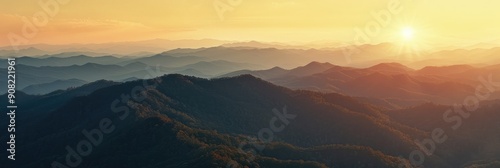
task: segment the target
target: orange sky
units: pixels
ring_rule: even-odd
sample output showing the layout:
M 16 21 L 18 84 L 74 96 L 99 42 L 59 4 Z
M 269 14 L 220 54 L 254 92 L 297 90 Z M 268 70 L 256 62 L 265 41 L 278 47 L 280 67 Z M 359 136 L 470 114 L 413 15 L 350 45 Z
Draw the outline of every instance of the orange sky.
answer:
M 365 0 L 338 1 L 333 0 L 241 0 L 240 4 L 238 0 L 142 0 L 41 0 L 41 2 L 58 5 L 45 8 L 36 1 L 21 1 L 1 0 L 0 17 L 2 24 L 0 28 L 0 45 L 5 46 L 14 41 L 30 44 L 37 43 L 63 44 L 68 43 L 99 43 L 117 41 L 132 41 L 158 38 L 171 39 L 196 39 L 209 38 L 240 41 L 251 40 L 286 42 L 331 41 L 353 43 L 357 37 L 356 28 L 366 32 L 365 26 L 375 21 L 380 25 L 373 13 L 389 10 L 391 5 L 402 9 L 396 14 L 391 14 L 389 22 L 368 38 L 371 43 L 400 41 L 402 27 L 411 27 L 414 31 L 414 41 L 431 44 L 437 43 L 451 45 L 455 43 L 488 41 L 500 36 L 500 14 L 497 9 L 500 5 L 500 1 L 490 0 L 461 1 L 451 0 L 432 1 L 428 0 L 385 0 L 381 1 Z M 28 31 L 23 34 L 23 28 L 34 23 L 33 15 L 38 17 L 39 26 L 34 26 L 38 32 Z M 213 3 L 217 3 L 220 10 L 229 9 L 218 13 Z M 44 23 L 44 18 L 50 19 Z

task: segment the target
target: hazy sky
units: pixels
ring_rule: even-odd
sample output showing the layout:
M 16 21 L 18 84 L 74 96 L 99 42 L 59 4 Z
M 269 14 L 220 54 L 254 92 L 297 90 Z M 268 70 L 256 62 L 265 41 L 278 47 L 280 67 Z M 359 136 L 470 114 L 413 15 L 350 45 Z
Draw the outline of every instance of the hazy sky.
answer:
M 412 30 L 412 41 L 432 44 L 436 43 L 447 44 L 496 40 L 495 37 L 500 37 L 500 13 L 498 9 L 500 1 L 490 0 L 436 0 L 330 0 L 240 0 L 210 0 L 60 0 L 61 2 L 70 1 L 66 4 L 58 4 L 58 8 L 51 5 L 44 13 L 44 7 L 36 1 L 1 0 L 0 19 L 2 23 L 0 30 L 1 38 L 0 45 L 8 45 L 12 39 L 30 43 L 97 43 L 117 41 L 132 41 L 158 38 L 171 39 L 196 39 L 209 38 L 231 40 L 255 40 L 284 42 L 331 41 L 353 43 L 356 37 L 361 37 L 355 32 L 356 28 L 366 33 L 366 25 L 372 31 L 368 38 L 369 42 L 375 43 L 387 41 L 391 42 L 403 40 L 401 34 L 404 28 Z M 394 14 L 390 13 L 390 19 L 387 23 L 378 21 L 372 14 L 383 10 L 389 12 L 391 4 L 401 11 Z M 39 32 L 34 32 L 27 28 L 23 36 L 23 27 L 33 24 L 34 14 L 40 19 L 35 19 L 40 27 L 35 26 Z M 40 2 L 55 2 L 58 0 L 40 0 Z M 380 25 L 380 31 L 375 25 Z M 50 18 L 46 22 L 43 18 Z M 218 8 L 213 6 L 218 3 Z

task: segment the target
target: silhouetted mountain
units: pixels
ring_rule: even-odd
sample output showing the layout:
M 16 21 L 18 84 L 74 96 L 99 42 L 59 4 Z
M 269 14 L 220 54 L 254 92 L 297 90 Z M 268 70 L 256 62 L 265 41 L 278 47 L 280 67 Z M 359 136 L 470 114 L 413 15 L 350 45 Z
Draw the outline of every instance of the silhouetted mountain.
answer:
M 175 67 L 184 66 L 189 64 L 193 64 L 202 61 L 207 61 L 211 60 L 209 58 L 194 56 L 177 57 L 164 54 L 159 54 L 149 57 L 139 58 L 132 60 L 126 61 L 120 64 L 124 65 L 135 62 L 140 62 L 153 66 Z
M 425 133 L 389 120 L 379 109 L 350 97 L 334 94 L 323 94 L 306 91 L 294 91 L 278 86 L 248 75 L 210 80 L 179 75 L 169 75 L 145 81 L 134 81 L 99 89 L 89 95 L 74 98 L 60 104 L 56 110 L 48 110 L 37 107 L 33 109 L 44 115 L 38 117 L 40 121 L 24 130 L 27 134 L 19 135 L 18 158 L 27 162 L 15 162 L 22 167 L 36 167 L 50 165 L 54 160 L 65 164 L 65 145 L 73 146 L 86 137 L 82 135 L 82 130 L 98 127 L 100 120 L 108 118 L 116 126 L 115 130 L 104 136 L 102 143 L 94 148 L 89 156 L 83 156 L 82 167 L 122 167 L 126 166 L 139 167 L 224 167 L 230 163 L 241 166 L 256 167 L 339 167 L 350 165 L 350 167 L 398 167 L 401 158 L 393 156 L 404 155 L 417 147 L 411 139 L 421 137 Z M 263 151 L 255 154 L 239 153 L 238 145 L 248 140 L 244 136 L 258 136 L 258 132 L 263 128 L 267 128 L 278 112 L 273 112 L 274 107 L 284 115 L 280 120 L 286 125 L 284 129 L 274 133 L 272 142 L 267 144 Z M 142 100 L 132 98 L 128 100 L 122 99 L 138 86 L 142 86 L 145 82 L 156 86 L 145 91 Z M 114 102 L 122 102 L 129 111 L 126 116 L 123 112 L 112 112 Z M 43 101 L 62 101 L 53 97 L 49 99 L 35 100 L 40 104 L 47 104 Z M 430 157 L 427 163 L 439 165 L 435 157 Z M 31 105 L 20 102 L 18 106 L 29 107 Z M 46 95 L 65 94 L 73 90 Z M 42 155 L 29 151 L 41 151 Z M 29 113 L 20 113 L 17 115 L 29 115 Z
M 62 81 L 76 79 L 84 81 L 94 81 L 102 79 L 121 81 L 130 77 L 142 78 L 155 77 L 153 76 L 160 72 L 164 74 L 169 73 L 168 69 L 163 67 L 159 70 L 152 68 L 148 71 L 145 64 L 137 63 L 123 66 L 115 65 L 104 65 L 92 63 L 88 63 L 83 65 L 61 66 L 55 66 L 57 67 L 50 66 L 34 67 L 21 64 L 16 65 L 16 86 L 19 90 L 30 86 L 41 85 L 45 85 L 45 84 L 55 82 L 54 84 L 61 83 L 55 81 Z M 7 79 L 5 78 L 0 78 L 0 83 L 6 87 Z M 53 87 L 53 89 L 65 89 L 66 86 L 59 87 L 46 85 L 47 87 Z M 0 72 L 7 73 L 7 69 L 3 68 L 0 68 Z M 132 72 L 141 72 L 134 76 Z M 145 67 L 141 67 L 142 64 Z
M 207 58 L 214 60 L 224 60 L 234 62 L 242 62 L 259 65 L 262 65 L 266 67 L 272 67 L 277 66 L 287 68 L 291 68 L 308 63 L 312 61 L 327 62 L 325 61 L 346 62 L 345 57 L 342 56 L 342 51 L 317 50 L 313 49 L 304 50 L 302 49 L 287 49 L 265 48 L 246 48 L 234 47 L 230 48 L 226 47 L 211 47 L 213 48 L 198 49 L 194 49 L 190 51 L 186 50 L 182 52 L 171 52 L 169 51 L 164 54 L 180 57 L 191 56 L 195 56 Z
M 438 146 L 437 155 L 442 154 L 442 159 L 447 160 L 452 167 L 477 167 L 494 167 L 499 164 L 500 152 L 500 137 L 497 132 L 500 128 L 500 123 L 497 119 L 500 115 L 498 111 L 500 107 L 500 101 L 497 100 L 489 102 L 479 102 L 478 109 L 471 112 L 465 107 L 461 105 L 453 106 L 446 106 L 429 103 L 413 107 L 402 109 L 388 111 L 386 112 L 394 121 L 398 121 L 407 125 L 427 132 L 431 132 L 436 129 L 440 129 L 444 130 L 447 137 L 446 141 Z
M 51 76 L 39 76 L 35 74 L 31 74 L 31 72 L 29 71 L 20 71 L 16 66 L 17 71 L 16 72 L 16 88 L 24 88 L 29 86 L 32 85 L 47 83 L 55 81 L 59 79 L 59 78 Z M 0 78 L 0 86 L 4 88 L 8 88 L 7 87 L 7 78 Z M 0 73 L 7 74 L 7 69 L 5 68 L 0 68 Z M 6 89 L 5 90 L 1 90 L 1 93 L 6 93 L 7 91 Z
M 412 63 L 412 66 L 418 67 L 433 66 L 440 66 L 453 65 L 468 64 L 472 65 L 477 64 L 489 65 L 499 63 L 500 59 L 494 56 L 500 52 L 500 47 L 496 47 L 494 48 L 483 48 L 465 49 L 463 48 L 446 50 L 442 50 L 431 53 L 426 54 L 421 57 L 425 59 Z
M 23 65 L 17 65 L 16 68 L 20 70 L 24 73 L 28 73 L 40 77 L 48 77 L 60 79 L 71 79 L 76 78 L 87 81 L 95 81 L 101 79 L 109 79 L 110 76 L 128 73 L 129 72 L 137 71 L 139 69 L 129 69 L 122 66 L 114 65 L 104 65 L 92 63 L 88 63 L 83 65 L 61 66 L 55 67 L 49 66 L 35 67 Z
M 17 63 L 20 64 L 32 66 L 36 67 L 45 66 L 64 66 L 79 65 L 83 65 L 88 63 L 107 64 L 114 64 L 128 60 L 124 58 L 119 58 L 111 56 L 93 57 L 82 55 L 76 55 L 78 56 L 66 57 L 63 58 L 57 57 L 38 58 L 34 57 L 21 57 L 16 59 Z
M 398 63 L 384 63 L 375 65 L 368 68 L 355 68 L 338 66 L 326 63 L 322 64 L 314 62 L 307 65 L 290 70 L 278 70 L 274 69 L 255 71 L 237 71 L 222 76 L 233 76 L 243 74 L 250 74 L 267 80 L 275 84 L 295 89 L 302 89 L 325 92 L 333 92 L 360 97 L 365 97 L 373 103 L 377 102 L 384 107 L 406 107 L 420 104 L 426 102 L 432 102 L 446 104 L 450 104 L 462 101 L 464 97 L 475 94 L 475 87 L 479 83 L 478 77 L 487 77 L 491 74 L 500 73 L 500 66 L 489 66 L 481 68 L 477 68 L 466 65 L 461 65 L 441 67 L 427 67 L 420 70 L 414 70 Z M 494 93 L 490 99 L 500 98 L 500 93 Z
M 259 66 L 248 64 L 231 62 L 218 60 L 220 61 L 203 62 L 204 61 L 179 67 L 174 67 L 152 66 L 141 62 L 135 61 L 122 65 L 107 65 L 92 63 L 86 63 L 82 65 L 60 66 L 43 66 L 37 67 L 20 64 L 16 65 L 18 76 L 17 88 L 23 88 L 43 85 L 50 86 L 46 83 L 61 84 L 61 80 L 65 80 L 76 79 L 86 81 L 94 81 L 102 79 L 117 81 L 122 81 L 126 79 L 133 78 L 142 79 L 160 76 L 164 74 L 177 73 L 200 77 L 212 77 L 216 75 L 242 69 L 255 68 Z M 64 89 L 68 86 L 75 86 L 67 83 L 64 85 L 52 85 L 50 89 L 37 91 L 30 90 L 26 90 L 27 92 L 35 94 L 48 92 L 52 89 Z M 69 58 L 60 58 L 66 61 L 73 62 L 75 57 Z M 0 72 L 8 73 L 5 68 L 0 68 Z M 5 78 L 0 80 L 0 82 L 5 80 L 4 84 L 7 82 Z M 89 57 L 83 56 L 83 61 Z M 34 59 L 38 61 L 46 59 Z M 22 63 L 22 59 L 17 62 Z M 31 59 L 33 58 L 25 57 L 27 59 Z M 60 59 L 58 58 L 50 58 L 53 59 Z M 114 57 L 109 57 L 113 59 L 114 61 Z M 33 64 L 36 64 L 34 60 Z M 188 58 L 187 60 L 192 60 Z
M 0 51 L 0 57 L 9 57 L 28 56 L 34 56 L 47 54 L 50 52 L 42 50 L 34 47 L 23 48 L 19 48 L 19 50 L 14 50 L 14 49 L 10 47 L 6 47 L 5 49 L 1 50 Z
M 241 75 L 245 74 L 249 74 L 258 77 L 266 79 L 281 78 L 299 77 L 311 75 L 323 72 L 327 70 L 339 67 L 340 66 L 333 65 L 329 63 L 310 62 L 312 63 L 306 64 L 308 65 L 298 67 L 290 70 L 286 70 L 279 67 L 275 67 L 267 70 L 258 70 L 256 71 L 244 70 L 233 72 L 220 76 L 221 77 L 232 77 Z
M 57 80 L 53 82 L 41 84 L 33 85 L 31 85 L 22 89 L 22 91 L 28 94 L 46 94 L 52 92 L 56 90 L 69 88 L 72 87 L 78 87 L 88 82 L 82 80 L 76 79 L 70 79 L 68 80 Z
M 335 63 L 337 65 L 355 67 L 360 68 L 382 63 L 393 62 L 399 62 L 416 69 L 422 68 L 426 66 L 440 66 L 464 64 L 477 65 L 489 65 L 500 61 L 500 58 L 494 56 L 500 52 L 500 47 L 485 49 L 476 49 L 466 50 L 462 49 L 431 51 L 425 50 L 419 51 L 420 57 L 414 58 L 406 53 L 400 51 L 401 47 L 397 45 L 389 43 L 372 44 L 341 46 L 336 45 L 332 48 L 311 49 L 299 46 L 290 48 L 277 46 L 267 47 L 259 42 L 251 42 L 249 43 L 236 43 L 236 45 L 229 45 L 218 47 L 186 49 L 177 49 L 165 52 L 164 54 L 181 57 L 184 56 L 195 56 L 209 58 L 216 60 L 223 60 L 235 62 L 244 62 L 253 64 L 264 65 L 268 68 L 277 66 L 289 69 L 314 61 Z
M 275 43 L 267 43 L 256 41 L 250 41 L 246 42 L 238 42 L 225 44 L 221 45 L 222 47 L 241 48 L 268 48 L 287 49 L 308 49 L 308 47 L 302 46 L 295 46 L 283 44 Z
M 273 68 L 266 70 L 254 70 L 256 71 L 248 70 L 243 70 L 232 72 L 218 77 L 234 77 L 242 75 L 248 74 L 265 79 L 270 79 L 279 77 L 283 76 L 288 73 L 288 70 L 286 70 L 280 67 L 273 67 Z
M 367 69 L 374 71 L 388 73 L 407 73 L 416 71 L 406 66 L 399 63 L 382 63 L 373 66 Z
M 442 66 L 438 67 L 434 66 L 428 66 L 421 69 L 416 72 L 422 74 L 443 75 L 446 75 L 455 74 L 467 71 L 475 68 L 469 65 L 453 65 L 451 66 Z
M 498 130 L 500 126 L 498 121 L 500 101 L 480 102 L 478 109 L 470 113 L 469 117 L 462 119 L 464 125 L 456 130 L 450 128 L 455 124 L 443 119 L 443 113 L 455 107 L 429 103 L 407 108 L 387 110 L 367 103 L 377 101 L 366 98 L 356 98 L 333 93 L 325 94 L 302 90 L 296 91 L 281 87 L 248 75 L 210 80 L 180 75 L 167 75 L 149 80 L 137 80 L 120 84 L 106 81 L 100 81 L 75 88 L 39 96 L 26 95 L 20 92 L 18 106 L 26 108 L 18 115 L 20 123 L 30 123 L 18 128 L 27 134 L 19 135 L 18 158 L 28 162 L 16 162 L 20 168 L 48 166 L 55 161 L 66 163 L 66 146 L 73 147 L 86 138 L 81 131 L 98 128 L 102 119 L 110 119 L 115 127 L 114 131 L 103 135 L 102 143 L 93 147 L 91 154 L 82 157 L 81 167 L 225 167 L 229 164 L 252 167 L 398 167 L 414 149 L 421 149 L 415 142 L 431 137 L 435 128 L 445 129 L 448 141 L 437 145 L 434 154 L 426 157 L 423 167 L 456 167 L 495 166 L 500 155 Z M 385 86 L 393 88 L 403 86 L 410 88 L 423 86 L 415 77 L 407 74 L 394 75 L 376 72 L 353 79 L 361 83 L 377 79 L 379 83 L 369 87 Z M 258 137 L 263 128 L 275 128 L 268 123 L 274 120 L 286 123 L 281 131 L 273 131 L 270 143 L 254 142 L 264 147 L 255 154 L 239 152 L 238 145 L 248 141 L 248 136 Z M 359 69 L 334 67 L 325 71 L 342 71 L 351 75 L 359 73 Z M 141 93 L 133 91 L 145 83 L 154 86 Z M 457 116 L 461 114 L 455 112 L 450 114 Z M 276 113 L 283 114 L 281 120 Z M 4 141 L 6 137 L 2 136 L 0 140 Z
M 256 41 L 244 42 L 225 41 L 208 39 L 198 40 L 173 40 L 155 39 L 153 40 L 97 44 L 79 44 L 57 45 L 38 44 L 19 46 L 22 52 L 17 52 L 8 47 L 2 47 L 0 51 L 0 56 L 35 56 L 48 57 L 48 55 L 55 57 L 64 57 L 80 55 L 97 56 L 111 55 L 120 57 L 124 56 L 141 57 L 153 55 L 152 53 L 158 53 L 168 51 L 162 54 L 178 57 L 191 56 L 210 58 L 209 60 L 199 60 L 190 63 L 202 61 L 219 60 L 224 60 L 234 62 L 242 62 L 260 65 L 264 65 L 268 68 L 278 66 L 290 69 L 313 61 L 326 62 L 330 62 L 344 66 L 364 67 L 385 62 L 402 62 L 412 67 L 417 68 L 428 66 L 440 66 L 461 64 L 482 65 L 488 65 L 500 61 L 500 58 L 493 56 L 500 51 L 500 47 L 484 47 L 465 49 L 453 49 L 433 51 L 421 50 L 419 58 L 409 60 L 404 53 L 398 52 L 399 46 L 389 43 L 372 44 L 341 46 L 337 44 L 332 44 L 332 47 L 311 47 L 307 44 L 294 46 L 285 44 L 275 43 L 265 43 Z
M 205 73 L 203 74 L 216 75 L 220 75 L 220 74 L 234 71 L 242 69 L 257 69 L 260 67 L 257 65 L 255 65 L 243 63 L 238 63 L 226 61 L 219 60 L 215 61 L 209 61 L 211 62 L 203 61 L 192 64 L 187 65 L 180 67 L 176 68 L 179 69 L 193 69 Z
M 105 57 L 116 56 L 116 54 L 101 53 L 95 52 L 81 52 L 76 49 L 67 49 L 68 52 L 60 51 L 59 53 L 47 55 L 37 56 L 37 58 L 48 58 L 52 57 L 61 58 L 66 58 L 78 56 L 82 56 L 97 57 Z
M 305 76 L 312 75 L 318 73 L 320 73 L 333 68 L 337 68 L 340 67 L 329 63 L 310 62 L 312 63 L 307 64 L 307 65 L 295 68 L 290 70 L 289 74 L 286 75 L 291 76 Z
M 63 52 L 79 52 L 83 53 L 87 52 L 100 53 L 105 53 L 108 55 L 129 55 L 134 53 L 143 52 L 150 52 L 157 53 L 173 49 L 180 48 L 190 48 L 213 47 L 222 45 L 227 43 L 231 43 L 233 41 L 218 40 L 214 39 L 186 40 L 178 40 L 156 39 L 152 39 L 150 40 L 122 42 L 98 43 L 79 44 L 77 43 L 56 45 L 46 44 L 38 44 L 18 45 L 19 49 L 36 48 L 47 52 L 32 54 L 29 55 L 25 54 L 16 55 L 19 56 L 39 56 L 47 54 L 55 54 Z M 16 51 L 11 51 L 13 47 L 7 46 L 9 47 L 0 47 L 0 49 L 7 50 L 11 53 Z
M 213 75 L 208 75 L 201 72 L 195 69 L 189 68 L 190 69 L 186 69 L 174 72 L 177 74 L 185 75 L 190 76 L 203 77 L 207 78 L 212 76 Z
M 140 79 L 135 77 L 132 77 L 125 79 L 120 82 L 126 82 L 138 80 Z
M 104 80 L 101 80 L 86 84 L 79 87 L 71 88 L 64 90 L 58 90 L 47 94 L 41 95 L 29 95 L 21 91 L 16 91 L 16 104 L 22 105 L 23 115 L 19 115 L 15 118 L 20 122 L 24 122 L 23 126 L 28 125 L 37 124 L 38 121 L 44 118 L 47 114 L 60 107 L 71 100 L 76 97 L 87 95 L 97 90 L 118 84 L 119 83 Z M 7 95 L 3 94 L 0 100 L 7 103 Z
M 96 62 L 109 63 L 123 61 L 121 58 L 111 57 L 100 57 L 74 56 L 76 57 L 62 58 L 51 57 L 47 58 L 39 58 L 25 57 L 17 58 L 16 61 L 17 65 L 15 66 L 17 75 L 17 80 L 16 82 L 17 88 L 22 89 L 29 86 L 50 83 L 59 80 L 77 79 L 87 81 L 94 81 L 102 79 L 121 80 L 121 79 L 108 78 L 111 77 L 121 75 L 137 71 L 144 71 L 148 65 L 142 63 L 143 67 L 137 67 L 140 65 L 131 66 L 105 65 L 87 62 Z M 7 72 L 5 65 L 4 68 L 0 68 L 0 72 Z M 6 83 L 6 79 L 0 79 L 2 83 Z M 135 77 L 137 76 L 128 76 L 123 78 Z M 43 66 L 48 64 L 54 66 Z M 142 78 L 145 76 L 139 76 Z M 58 89 L 64 89 L 63 87 Z

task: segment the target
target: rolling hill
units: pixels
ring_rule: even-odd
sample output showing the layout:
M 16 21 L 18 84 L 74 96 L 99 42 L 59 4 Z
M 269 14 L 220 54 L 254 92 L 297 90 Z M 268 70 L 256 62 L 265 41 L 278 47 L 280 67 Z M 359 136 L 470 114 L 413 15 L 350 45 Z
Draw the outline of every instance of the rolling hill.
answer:
M 475 67 L 467 65 L 443 66 L 438 67 L 434 66 L 427 67 L 417 70 L 412 69 L 398 63 L 382 63 L 366 68 L 361 68 L 343 67 L 327 63 L 312 62 L 308 65 L 288 70 L 277 68 L 255 71 L 237 71 L 223 75 L 221 77 L 228 77 L 246 74 L 250 74 L 267 80 L 275 84 L 295 89 L 302 89 L 326 92 L 335 92 L 353 96 L 371 98 L 381 99 L 397 106 L 401 106 L 406 107 L 421 104 L 427 102 L 433 102 L 441 104 L 451 104 L 462 101 L 464 97 L 475 94 L 476 85 L 481 84 L 480 77 L 487 79 L 491 75 L 499 73 L 500 69 L 498 66 Z M 496 98 L 500 98 L 500 93 L 493 93 L 492 99 Z
M 72 98 L 53 109 L 34 108 L 33 113 L 40 113 L 37 122 L 31 122 L 28 116 L 24 122 L 33 124 L 24 128 L 27 134 L 20 135 L 19 140 L 28 135 L 32 138 L 19 142 L 19 158 L 31 161 L 20 163 L 24 167 L 37 167 L 43 165 L 49 165 L 54 161 L 64 163 L 65 145 L 83 138 L 80 130 L 95 127 L 101 118 L 108 118 L 116 124 L 116 130 L 105 137 L 103 144 L 95 148 L 93 154 L 85 158 L 82 167 L 119 167 L 127 165 L 146 167 L 162 166 L 197 167 L 203 166 L 214 167 L 224 166 L 229 163 L 253 167 L 257 166 L 326 167 L 349 165 L 357 165 L 363 167 L 369 165 L 378 165 L 386 167 L 397 167 L 400 161 L 397 155 L 406 153 L 416 148 L 410 138 L 424 136 L 422 132 L 391 121 L 377 108 L 352 98 L 336 94 L 323 94 L 305 91 L 294 91 L 274 85 L 251 76 L 244 76 L 209 80 L 179 75 L 169 75 L 146 81 L 157 86 L 147 90 L 142 101 L 130 100 L 125 104 L 130 104 L 128 116 L 122 119 L 111 111 L 110 104 L 124 93 L 130 92 L 134 87 L 143 85 L 143 81 L 128 82 L 99 89 L 90 94 Z M 245 142 L 246 136 L 257 136 L 260 129 L 269 127 L 269 122 L 275 115 L 273 108 L 283 112 L 285 104 L 289 114 L 295 114 L 297 118 L 289 118 L 289 123 L 284 130 L 276 133 L 274 140 L 265 145 L 269 147 L 255 155 L 255 159 L 249 161 L 241 158 L 249 158 L 248 154 L 238 152 L 238 144 Z M 28 106 L 33 100 L 42 105 L 44 101 L 56 102 L 62 99 L 42 99 L 35 96 L 28 101 L 18 105 Z M 44 158 L 25 150 L 44 151 Z M 128 156 L 134 156 L 124 161 L 116 160 Z M 21 119 L 30 114 L 19 114 Z M 348 157 L 356 157 L 356 160 L 344 159 Z M 359 132 L 366 132 L 362 136 Z M 58 94 L 73 91 L 69 90 Z M 167 160 L 161 158 L 172 158 Z

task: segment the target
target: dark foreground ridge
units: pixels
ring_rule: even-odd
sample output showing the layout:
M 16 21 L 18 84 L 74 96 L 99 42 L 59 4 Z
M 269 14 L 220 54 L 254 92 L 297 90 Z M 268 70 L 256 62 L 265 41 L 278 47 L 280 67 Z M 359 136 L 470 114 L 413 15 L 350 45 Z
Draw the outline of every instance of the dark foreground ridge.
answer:
M 224 167 L 232 165 L 238 167 L 397 167 L 401 162 L 405 163 L 409 153 L 418 148 L 413 139 L 422 139 L 429 135 L 426 130 L 405 125 L 392 119 L 393 113 L 386 114 L 382 109 L 354 98 L 338 94 L 325 94 L 308 91 L 296 91 L 278 86 L 249 75 L 211 80 L 180 75 L 167 75 L 149 80 L 138 80 L 119 84 L 110 82 L 100 81 L 103 87 L 90 87 L 92 83 L 81 87 L 39 96 L 24 95 L 28 98 L 17 106 L 29 109 L 26 113 L 19 113 L 18 123 L 31 123 L 19 126 L 17 154 L 15 163 L 2 158 L 2 163 L 22 168 L 55 167 L 59 168 L 72 167 L 142 167 L 146 168 L 165 167 Z M 435 167 L 451 167 L 464 164 L 458 157 L 446 155 L 443 159 L 442 154 L 436 151 L 436 155 L 428 156 L 424 165 Z M 69 94 L 79 90 L 85 90 L 76 94 Z

